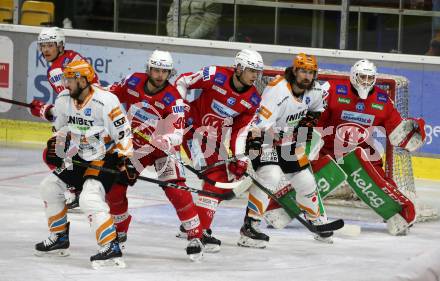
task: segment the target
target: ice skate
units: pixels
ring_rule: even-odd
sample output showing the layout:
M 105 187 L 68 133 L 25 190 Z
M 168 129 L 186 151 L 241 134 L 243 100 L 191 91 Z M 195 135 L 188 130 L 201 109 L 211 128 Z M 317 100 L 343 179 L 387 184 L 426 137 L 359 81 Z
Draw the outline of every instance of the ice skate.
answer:
M 221 241 L 212 236 L 212 230 L 210 229 L 205 229 L 207 230 L 203 230 L 203 236 L 201 240 L 205 247 L 205 250 L 203 250 L 207 253 L 216 253 L 220 251 Z
M 203 244 L 199 238 L 195 238 L 190 240 L 186 249 L 187 254 L 192 261 L 198 262 L 202 260 L 203 256 L 204 245 Z
M 245 218 L 244 225 L 241 227 L 240 232 L 241 236 L 237 242 L 238 246 L 256 248 L 266 248 L 267 244 L 269 240 L 269 236 L 261 232 L 259 226 L 261 221 L 254 219 L 250 217 L 246 216 Z
M 69 248 L 70 244 L 69 239 L 69 223 L 67 223 L 67 228 L 64 232 L 58 233 L 51 233 L 49 237 L 45 240 L 35 245 L 35 250 L 34 254 L 37 256 L 51 255 L 66 256 L 70 255 Z
M 117 240 L 114 240 L 101 247 L 96 255 L 90 257 L 92 268 L 97 269 L 104 267 L 112 267 L 125 268 L 126 266 L 124 259 L 122 257 L 122 253 Z

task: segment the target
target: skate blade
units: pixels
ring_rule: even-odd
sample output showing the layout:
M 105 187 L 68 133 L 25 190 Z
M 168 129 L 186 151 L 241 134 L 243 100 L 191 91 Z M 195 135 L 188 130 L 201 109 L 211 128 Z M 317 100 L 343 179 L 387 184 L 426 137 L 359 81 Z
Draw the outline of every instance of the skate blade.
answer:
M 221 248 L 220 245 L 212 244 L 206 244 L 204 248 L 204 252 L 209 253 L 217 253 L 219 252 Z
M 81 207 L 75 207 L 77 208 L 68 209 L 67 212 L 70 213 L 75 214 L 79 214 L 83 213 L 81 209 L 79 208 Z
M 34 250 L 34 255 L 39 257 L 48 256 L 56 256 L 65 257 L 70 255 L 70 253 L 69 249 L 56 249 L 58 250 L 48 251 L 49 252 Z
M 96 260 L 91 262 L 91 265 L 93 269 L 110 268 L 112 267 L 117 268 L 126 268 L 126 264 L 123 258 L 119 257 L 118 258 L 114 258 L 106 260 Z
M 187 237 L 187 233 L 182 232 L 178 232 L 176 235 L 177 238 L 183 239 L 187 240 L 188 236 Z
M 191 261 L 196 262 L 201 262 L 201 261 L 203 257 L 203 252 L 199 252 L 201 253 L 193 254 L 189 254 L 188 257 L 189 257 Z
M 255 240 L 245 236 L 241 236 L 237 243 L 238 246 L 252 248 L 263 249 L 267 247 L 267 241 L 261 240 Z
M 333 244 L 334 242 L 332 237 L 322 237 L 318 235 L 315 235 L 314 238 L 317 241 L 323 243 L 329 244 Z

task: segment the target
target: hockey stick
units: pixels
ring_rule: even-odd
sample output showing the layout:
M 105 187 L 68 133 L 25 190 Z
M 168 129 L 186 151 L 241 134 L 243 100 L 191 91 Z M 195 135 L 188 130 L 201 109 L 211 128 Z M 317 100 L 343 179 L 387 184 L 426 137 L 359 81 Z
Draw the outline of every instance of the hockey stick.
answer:
M 212 165 L 205 167 L 200 171 L 188 164 L 174 155 L 167 151 L 162 150 L 167 156 L 172 158 L 179 163 L 196 175 L 199 179 L 203 180 L 209 184 L 218 188 L 225 189 L 232 189 L 238 192 L 242 193 L 247 190 L 251 183 L 251 179 L 247 178 L 239 181 L 233 182 L 226 182 L 228 183 L 214 181 L 203 174 L 206 170 L 210 169 L 217 166 L 223 165 L 232 159 L 228 159 L 221 161 L 217 162 Z M 133 129 L 133 133 L 141 137 L 145 140 L 149 141 L 149 145 L 157 149 L 160 149 L 151 143 L 151 137 L 148 136 L 136 129 Z
M 145 181 L 156 184 L 162 187 L 168 187 L 177 189 L 184 190 L 194 193 L 201 194 L 205 195 L 219 198 L 223 200 L 230 200 L 234 198 L 241 193 L 240 188 L 231 190 L 225 193 L 221 194 L 213 192 L 201 190 L 185 186 L 183 186 L 173 183 L 142 176 L 138 175 L 137 179 Z M 119 175 L 121 173 L 120 171 L 98 166 L 90 164 L 76 160 L 72 160 L 72 164 L 80 167 L 89 168 L 101 171 L 107 173 L 115 174 Z
M 30 108 L 32 107 L 31 104 L 26 103 L 18 101 L 13 100 L 0 97 L 0 101 L 3 102 L 12 104 L 21 106 Z
M 328 232 L 337 230 L 343 227 L 345 222 L 341 219 L 336 220 L 325 224 L 319 225 L 315 225 L 306 220 L 299 215 L 294 214 L 294 217 L 310 231 L 314 233 Z M 278 199 L 275 194 L 272 193 L 269 189 L 264 186 L 252 175 L 251 175 L 247 172 L 245 172 L 245 176 L 249 177 L 258 188 L 259 188 L 269 196 L 281 206 L 283 206 Z

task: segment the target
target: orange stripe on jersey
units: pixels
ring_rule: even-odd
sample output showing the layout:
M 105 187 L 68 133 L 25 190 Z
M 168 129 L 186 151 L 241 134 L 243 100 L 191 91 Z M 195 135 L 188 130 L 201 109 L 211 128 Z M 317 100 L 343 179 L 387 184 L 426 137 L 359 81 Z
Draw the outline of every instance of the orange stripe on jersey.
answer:
M 268 83 L 268 86 L 272 86 L 271 87 L 276 85 L 281 81 L 283 80 L 283 76 L 279 75 L 277 75 L 273 80 Z
M 265 119 L 269 119 L 272 115 L 272 112 L 268 109 L 262 105 L 260 108 L 259 114 L 261 114 Z
M 95 169 L 91 168 L 87 168 L 86 173 L 85 171 L 84 176 L 99 176 L 100 170 Z M 95 160 L 97 161 L 93 161 L 89 164 L 91 165 L 99 167 L 102 167 L 104 165 L 104 161 L 102 160 Z
M 118 116 L 122 114 L 122 112 L 119 106 L 114 108 L 113 108 L 109 114 L 108 115 L 112 121 Z

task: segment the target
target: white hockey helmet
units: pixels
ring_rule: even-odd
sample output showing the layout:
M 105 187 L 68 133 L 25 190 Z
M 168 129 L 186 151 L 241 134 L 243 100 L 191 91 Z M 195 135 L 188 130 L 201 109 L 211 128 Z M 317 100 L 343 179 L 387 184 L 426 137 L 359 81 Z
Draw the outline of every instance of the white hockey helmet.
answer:
M 376 67 L 373 63 L 365 59 L 357 61 L 351 68 L 350 75 L 350 81 L 353 86 L 358 92 L 359 97 L 362 99 L 366 99 L 370 91 L 374 86 L 376 82 L 377 71 Z
M 235 59 L 234 67 L 237 68 L 241 67 L 244 71 L 245 68 L 255 69 L 254 70 L 262 71 L 264 67 L 262 56 L 256 51 L 248 49 L 244 49 L 242 50 L 236 54 Z
M 51 27 L 47 28 L 43 28 L 39 34 L 37 41 L 38 44 L 45 43 L 53 42 L 57 43 L 58 47 L 59 46 L 61 42 L 64 47 L 65 43 L 65 37 L 63 32 L 60 28 L 56 27 Z
M 173 70 L 174 68 L 173 60 L 171 54 L 167 51 L 165 51 L 155 50 L 150 57 L 148 61 L 148 65 L 147 66 L 148 70 L 152 67 L 162 69 Z

